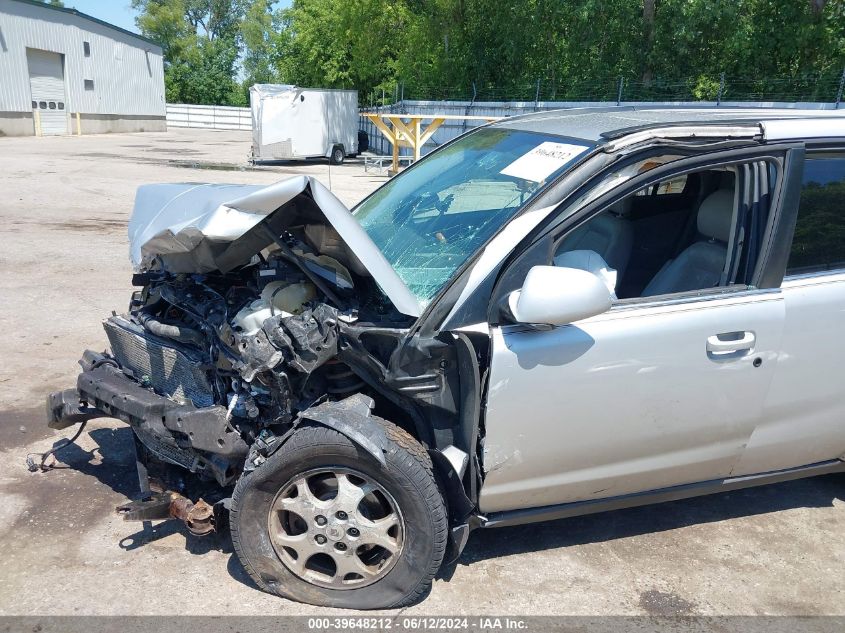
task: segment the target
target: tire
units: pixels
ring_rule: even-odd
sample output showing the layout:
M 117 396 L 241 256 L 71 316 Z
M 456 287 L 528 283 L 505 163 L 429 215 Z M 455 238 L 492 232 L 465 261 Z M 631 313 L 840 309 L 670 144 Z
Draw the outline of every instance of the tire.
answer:
M 430 459 L 424 448 L 405 431 L 386 421 L 378 419 L 389 441 L 385 467 L 341 433 L 318 425 L 300 427 L 283 446 L 256 470 L 241 477 L 235 488 L 230 519 L 234 549 L 248 574 L 263 591 L 293 600 L 320 606 L 362 609 L 394 608 L 416 602 L 427 592 L 444 556 L 448 525 L 445 503 L 434 476 Z M 303 478 L 310 493 L 314 495 L 314 482 L 333 481 L 340 487 L 341 479 L 352 481 L 364 480 L 384 492 L 370 493 L 398 510 L 399 529 L 391 527 L 394 545 L 401 537 L 401 546 L 394 555 L 385 550 L 379 556 L 390 554 L 386 562 L 375 566 L 382 575 L 375 580 L 353 573 L 340 576 L 341 566 L 335 563 L 334 579 L 310 569 L 294 571 L 301 550 L 306 566 L 315 562 L 326 565 L 324 556 L 331 555 L 332 561 L 341 560 L 337 542 L 322 537 L 324 545 L 314 545 L 323 534 L 349 541 L 345 532 L 339 537 L 336 527 L 331 535 L 327 530 L 337 523 L 320 528 L 318 522 L 323 516 L 303 513 L 309 520 L 276 509 L 298 503 Z M 307 530 L 292 537 L 282 528 L 284 538 L 295 539 L 296 559 L 289 554 L 284 542 L 280 548 L 279 537 L 270 537 L 271 524 L 275 535 L 280 533 L 274 518 L 286 516 Z M 379 546 L 363 545 L 356 548 L 354 542 L 343 548 L 359 562 Z M 329 492 L 316 500 L 321 504 L 340 503 Z M 329 582 L 354 583 L 352 587 L 325 586 Z M 316 547 L 327 547 L 326 553 L 307 554 Z M 326 470 L 343 473 L 324 480 Z M 311 505 L 306 509 L 321 513 L 320 506 Z M 329 515 L 332 522 L 345 512 Z M 303 493 L 306 504 L 314 497 Z M 355 510 L 368 502 L 366 497 Z M 288 489 L 295 497 L 285 497 Z
M 344 162 L 345 154 L 343 147 L 339 145 L 333 147 L 332 152 L 330 157 L 330 161 L 332 164 L 339 165 Z

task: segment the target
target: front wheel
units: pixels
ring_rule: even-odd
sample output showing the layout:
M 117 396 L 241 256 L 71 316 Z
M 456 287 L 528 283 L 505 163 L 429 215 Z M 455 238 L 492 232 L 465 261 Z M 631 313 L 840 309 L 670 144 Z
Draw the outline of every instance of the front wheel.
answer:
M 343 435 L 331 429 L 319 426 L 303 426 L 257 470 L 242 477 L 234 490 L 231 525 L 234 548 L 245 569 L 262 590 L 295 600 L 321 606 L 369 609 L 397 607 L 414 602 L 426 592 L 443 559 L 447 535 L 447 517 L 443 498 L 433 475 L 431 462 L 423 447 L 402 429 L 382 420 L 389 443 L 385 467 Z

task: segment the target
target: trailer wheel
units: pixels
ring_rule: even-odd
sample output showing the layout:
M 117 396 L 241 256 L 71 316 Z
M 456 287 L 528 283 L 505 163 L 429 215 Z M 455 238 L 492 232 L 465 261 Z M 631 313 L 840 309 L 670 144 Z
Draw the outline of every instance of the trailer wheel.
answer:
M 298 427 L 289 440 L 254 472 L 242 476 L 235 489 L 230 520 L 234 549 L 248 574 L 262 590 L 287 598 L 315 605 L 359 609 L 393 608 L 415 602 L 425 594 L 443 559 L 447 538 L 447 511 L 427 452 L 415 439 L 398 427 L 378 418 L 389 441 L 384 466 L 340 432 L 321 426 Z
M 342 145 L 337 145 L 333 147 L 330 159 L 331 164 L 339 165 L 344 162 L 345 154 L 344 150 Z

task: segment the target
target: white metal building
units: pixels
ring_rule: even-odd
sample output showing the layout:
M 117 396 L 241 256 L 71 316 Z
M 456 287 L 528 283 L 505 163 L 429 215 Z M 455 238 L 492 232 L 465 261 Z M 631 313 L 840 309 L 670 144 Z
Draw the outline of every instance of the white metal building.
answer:
M 166 130 L 162 49 L 152 41 L 72 9 L 56 7 L 32 0 L 0 0 L 0 135 L 38 135 L 146 131 Z

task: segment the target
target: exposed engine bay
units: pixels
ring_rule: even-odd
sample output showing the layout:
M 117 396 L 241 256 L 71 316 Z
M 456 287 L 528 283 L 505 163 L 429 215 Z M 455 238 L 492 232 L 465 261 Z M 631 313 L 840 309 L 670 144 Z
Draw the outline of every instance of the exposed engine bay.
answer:
M 307 238 L 311 226 L 292 228 L 279 237 L 289 254 L 274 243 L 248 264 L 227 273 L 189 274 L 154 270 L 136 275 L 133 282 L 143 287 L 134 295 L 127 314 L 110 317 L 104 323 L 113 356 L 100 358 L 99 363 L 116 366 L 140 385 L 180 405 L 176 419 L 146 420 L 138 426 L 138 436 L 151 451 L 193 471 L 207 472 L 223 486 L 238 475 L 249 446 L 259 440 L 284 434 L 297 413 L 325 401 L 342 399 L 364 389 L 364 381 L 338 356 L 345 329 L 361 322 L 391 322 L 401 330 L 402 319 L 366 277 L 353 274 L 335 258 L 317 253 Z M 311 279 L 322 276 L 323 291 Z
M 97 417 L 116 417 L 131 425 L 142 451 L 159 462 L 184 469 L 224 490 L 243 474 L 260 466 L 303 420 L 319 421 L 343 432 L 381 460 L 379 430 L 368 423 L 372 414 L 405 427 L 429 446 L 435 463 L 451 476 L 450 486 L 465 504 L 457 516 L 465 519 L 471 507 L 464 494 L 463 476 L 475 490 L 475 437 L 459 420 L 467 395 L 460 392 L 459 372 L 467 370 L 468 341 L 447 333 L 421 337 L 410 330 L 420 309 L 346 208 L 316 181 L 300 176 L 267 188 L 215 186 L 161 185 L 141 187 L 130 226 L 131 257 L 136 268 L 134 291 L 127 311 L 104 320 L 110 352 L 84 352 L 77 387 L 48 396 L 50 426 L 59 429 Z M 247 193 L 233 202 L 222 202 L 221 197 Z M 144 511 L 134 507 L 128 514 L 144 519 Z

